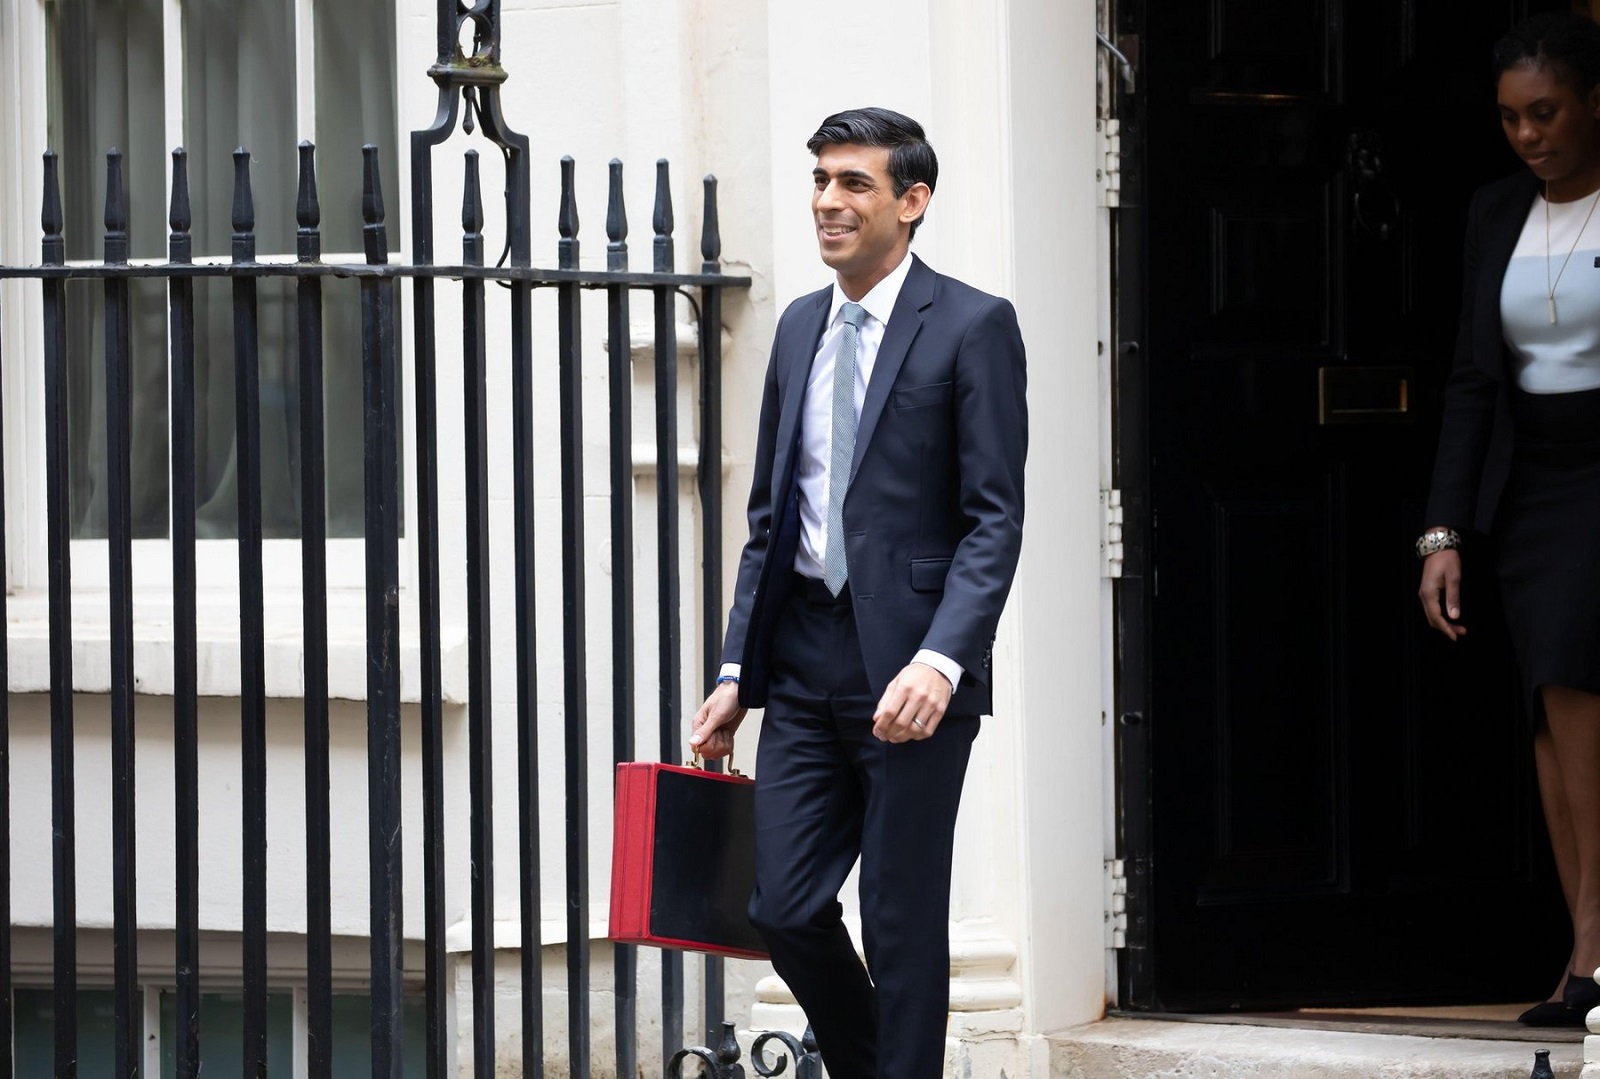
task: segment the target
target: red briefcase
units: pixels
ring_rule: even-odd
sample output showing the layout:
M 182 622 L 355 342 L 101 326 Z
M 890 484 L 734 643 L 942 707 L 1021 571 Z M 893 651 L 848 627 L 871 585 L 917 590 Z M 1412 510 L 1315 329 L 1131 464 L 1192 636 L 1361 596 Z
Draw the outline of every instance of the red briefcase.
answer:
M 748 958 L 767 958 L 766 946 L 747 918 L 747 908 L 754 881 L 753 781 L 743 776 L 655 763 L 624 763 L 617 766 L 609 937 L 614 941 Z

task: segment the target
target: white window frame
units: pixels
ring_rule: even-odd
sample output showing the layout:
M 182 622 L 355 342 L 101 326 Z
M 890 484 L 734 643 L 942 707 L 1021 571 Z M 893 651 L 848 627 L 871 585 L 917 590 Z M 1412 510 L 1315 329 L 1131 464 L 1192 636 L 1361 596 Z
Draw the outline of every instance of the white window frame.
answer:
M 46 520 L 42 314 L 36 282 L 0 281 L 0 401 L 4 424 L 6 573 L 13 652 L 11 690 L 34 691 L 48 687 Z M 50 0 L 0 0 L 0 189 L 14 196 L 0 201 L 0 262 L 27 265 L 39 262 L 41 157 L 48 140 L 46 14 Z M 238 551 L 234 540 L 199 540 L 196 553 L 201 645 L 201 694 L 238 693 Z M 271 539 L 263 543 L 263 571 L 267 583 L 268 695 L 297 696 L 302 690 L 300 597 L 301 545 L 299 539 Z M 139 692 L 170 693 L 172 557 L 170 539 L 134 541 L 136 644 L 155 649 L 153 673 L 140 672 Z M 75 686 L 91 693 L 105 688 L 97 649 L 108 614 L 109 556 L 107 540 L 73 540 L 71 558 L 74 598 Z M 336 673 L 346 649 L 357 649 L 364 638 L 364 545 L 362 539 L 331 539 L 325 544 L 330 600 L 330 676 Z M 416 502 L 411 344 L 408 333 L 396 335 L 401 381 L 402 458 L 400 468 L 406 510 L 401 549 L 401 589 L 414 591 Z M 296 52 L 295 92 L 297 137 L 316 141 L 314 5 L 338 0 L 294 0 Z M 183 144 L 183 37 L 181 0 L 163 0 L 166 148 Z M 413 4 L 401 2 L 396 15 L 393 53 L 397 74 L 394 139 L 401 176 L 384 178 L 391 226 L 409 205 L 408 144 L 400 76 L 406 70 L 401 45 Z M 396 286 L 397 320 L 409 321 L 409 290 Z M 334 696 L 364 696 L 364 681 L 332 685 Z M 324 252 L 325 261 L 364 261 L 363 252 Z M 409 262 L 407 250 L 391 247 L 390 262 Z

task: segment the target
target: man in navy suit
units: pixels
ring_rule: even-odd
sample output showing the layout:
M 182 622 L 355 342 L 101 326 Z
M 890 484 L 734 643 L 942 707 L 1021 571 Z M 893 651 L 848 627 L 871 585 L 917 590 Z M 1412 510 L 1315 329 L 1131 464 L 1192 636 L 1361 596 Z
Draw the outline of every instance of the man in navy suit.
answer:
M 778 323 L 763 395 L 745 543 L 717 686 L 695 716 L 692 743 L 711 759 L 727 754 L 746 708 L 764 706 L 756 784 L 757 880 L 749 915 L 769 945 L 774 965 L 809 1016 L 831 1079 L 936 1079 L 942 1072 L 948 1005 L 948 918 L 953 834 L 963 778 L 981 715 L 991 710 L 991 647 L 1021 548 L 1026 427 L 1024 350 L 1012 305 L 931 270 L 909 250 L 937 181 L 937 160 L 919 124 L 887 109 L 868 108 L 831 115 L 806 144 L 816 158 L 812 212 L 822 260 L 836 272 L 836 284 L 791 303 Z M 859 855 L 864 969 L 842 922 L 838 892 Z

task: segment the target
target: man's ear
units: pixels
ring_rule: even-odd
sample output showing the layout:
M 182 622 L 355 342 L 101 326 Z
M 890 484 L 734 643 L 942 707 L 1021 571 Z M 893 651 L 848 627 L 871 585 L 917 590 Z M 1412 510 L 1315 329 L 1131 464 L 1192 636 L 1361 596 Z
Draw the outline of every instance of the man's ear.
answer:
M 901 210 L 898 218 L 901 223 L 910 224 L 922 217 L 931 198 L 931 192 L 927 184 L 919 181 L 915 183 L 900 196 Z

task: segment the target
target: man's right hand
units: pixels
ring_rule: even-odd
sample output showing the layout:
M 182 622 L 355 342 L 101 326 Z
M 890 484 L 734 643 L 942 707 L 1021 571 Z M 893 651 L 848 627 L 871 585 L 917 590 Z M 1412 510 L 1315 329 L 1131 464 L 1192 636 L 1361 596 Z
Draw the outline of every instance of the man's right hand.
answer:
M 735 732 L 745 716 L 747 710 L 738 704 L 738 682 L 725 682 L 716 686 L 694 716 L 690 744 L 704 759 L 718 759 L 728 756 L 733 750 Z
M 1462 571 L 1459 551 L 1453 548 L 1433 552 L 1423 561 L 1419 596 L 1429 625 L 1453 641 L 1465 635 L 1468 630 L 1457 622 L 1461 616 L 1460 591 Z

